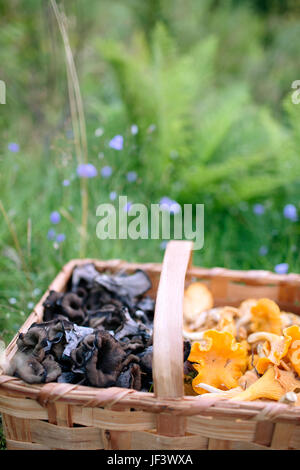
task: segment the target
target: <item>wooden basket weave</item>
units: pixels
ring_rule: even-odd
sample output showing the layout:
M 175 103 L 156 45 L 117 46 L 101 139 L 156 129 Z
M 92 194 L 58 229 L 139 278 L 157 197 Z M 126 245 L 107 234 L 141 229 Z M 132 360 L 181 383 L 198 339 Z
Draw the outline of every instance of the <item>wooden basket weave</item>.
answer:
M 276 301 L 283 310 L 300 313 L 300 274 L 277 275 L 264 271 L 232 271 L 220 268 L 204 269 L 189 266 L 192 248 L 192 242 L 174 242 L 168 243 L 163 264 L 133 264 L 120 261 L 74 260 L 65 265 L 19 331 L 26 332 L 32 323 L 42 320 L 43 314 L 42 304 L 51 289 L 63 292 L 76 265 L 93 262 L 99 271 L 125 269 L 128 273 L 140 268 L 147 272 L 151 279 L 153 287 L 150 295 L 157 298 L 154 323 L 154 344 L 153 373 L 155 394 L 113 387 L 105 389 L 57 383 L 30 385 L 17 378 L 0 374 L 0 407 L 8 449 L 196 449 L 300 449 L 300 407 L 273 402 L 238 402 L 214 399 L 207 394 L 199 396 L 184 396 L 183 384 L 182 331 L 182 311 L 184 286 L 195 279 L 206 282 L 213 294 L 216 305 L 237 305 L 246 298 L 268 297 Z M 16 351 L 16 336 L 6 350 L 8 359 L 12 358 Z

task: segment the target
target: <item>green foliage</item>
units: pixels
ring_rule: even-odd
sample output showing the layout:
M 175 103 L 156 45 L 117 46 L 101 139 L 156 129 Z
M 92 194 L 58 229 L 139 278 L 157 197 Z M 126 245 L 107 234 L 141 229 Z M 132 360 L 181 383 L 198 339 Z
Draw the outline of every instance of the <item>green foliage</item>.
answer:
M 129 52 L 116 42 L 100 42 L 101 55 L 113 67 L 122 102 L 129 123 L 137 124 L 140 130 L 133 164 L 148 177 L 146 183 L 155 191 L 168 191 L 182 202 L 204 201 L 208 195 L 219 205 L 226 205 L 244 200 L 268 196 L 279 187 L 298 180 L 300 176 L 300 167 L 294 151 L 286 145 L 292 136 L 289 130 L 276 120 L 267 108 L 255 103 L 245 84 L 238 81 L 226 86 L 217 86 L 214 79 L 218 42 L 216 37 L 212 36 L 202 40 L 185 53 L 181 53 L 163 25 L 159 24 L 155 29 L 149 46 L 141 34 L 136 38 Z M 154 124 L 155 128 L 151 141 L 147 140 L 148 127 Z

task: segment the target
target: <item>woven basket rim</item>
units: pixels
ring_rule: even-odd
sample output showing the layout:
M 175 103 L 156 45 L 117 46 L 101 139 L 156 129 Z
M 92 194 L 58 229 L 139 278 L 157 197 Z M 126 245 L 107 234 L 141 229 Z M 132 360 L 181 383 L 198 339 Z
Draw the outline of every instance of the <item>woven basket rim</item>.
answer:
M 204 395 L 198 396 L 185 396 L 180 399 L 166 398 L 157 399 L 154 393 L 134 391 L 127 389 L 114 387 L 110 388 L 101 388 L 79 385 L 58 398 L 58 401 L 75 405 L 84 406 L 95 398 L 98 402 L 96 406 L 101 407 L 101 395 L 106 396 L 110 391 L 131 392 L 118 400 L 118 405 L 125 408 L 129 407 L 138 410 L 150 411 L 156 413 L 163 412 L 171 412 L 178 416 L 183 415 L 190 416 L 198 414 L 207 415 L 216 415 L 229 418 L 234 415 L 236 419 L 261 419 L 263 411 L 265 417 L 275 421 L 288 422 L 300 420 L 300 407 L 293 407 L 287 404 L 269 401 L 254 401 L 236 402 L 223 399 L 212 403 L 209 396 Z M 271 284 L 300 284 L 300 275 L 295 273 L 283 274 L 278 274 L 262 270 L 232 270 L 218 267 L 210 268 L 193 267 L 187 270 L 187 277 L 209 278 L 224 277 L 240 282 L 251 280 L 251 285 Z M 41 305 L 58 278 L 63 274 L 65 285 L 69 279 L 65 274 L 71 272 L 76 265 L 85 264 L 90 262 L 95 264 L 97 269 L 112 269 L 116 270 L 122 268 L 129 270 L 142 269 L 150 271 L 160 273 L 163 266 L 159 263 L 132 263 L 118 259 L 113 259 L 104 261 L 90 258 L 74 259 L 65 264 L 41 298 L 39 302 L 6 349 L 6 351 L 11 351 L 14 346 L 19 332 L 27 323 L 28 327 L 39 318 Z M 28 384 L 18 378 L 7 376 L 0 369 L 0 398 L 1 390 L 7 395 L 32 399 L 36 400 L 45 384 Z

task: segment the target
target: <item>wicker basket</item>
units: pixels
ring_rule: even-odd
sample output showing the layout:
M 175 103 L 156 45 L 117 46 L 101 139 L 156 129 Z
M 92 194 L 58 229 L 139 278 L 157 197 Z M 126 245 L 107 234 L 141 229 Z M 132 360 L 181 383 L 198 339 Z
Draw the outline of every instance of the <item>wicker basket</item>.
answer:
M 300 312 L 300 276 L 295 274 L 277 275 L 264 271 L 231 271 L 219 268 L 207 269 L 189 267 L 192 242 L 169 242 L 163 264 L 131 264 L 120 261 L 72 260 L 62 270 L 48 289 L 64 290 L 75 266 L 90 261 L 94 262 L 98 270 L 108 269 L 115 271 L 122 268 L 130 272 L 140 268 L 146 271 L 152 280 L 153 288 L 149 295 L 156 296 L 156 307 L 154 325 L 154 347 L 153 370 L 155 394 L 113 387 L 104 389 L 56 383 L 41 385 L 29 385 L 16 378 L 0 374 L 0 407 L 8 449 L 188 449 L 300 449 L 300 407 L 273 402 L 238 402 L 214 399 L 207 394 L 195 397 L 183 395 L 182 324 L 182 309 L 184 285 L 196 279 L 206 282 L 213 294 L 216 305 L 238 305 L 242 300 L 252 297 L 268 297 L 274 299 L 286 311 Z M 32 323 L 42 320 L 43 312 L 42 304 L 49 292 L 47 291 L 19 331 L 26 332 Z M 7 348 L 7 355 L 10 360 L 16 352 L 16 336 Z

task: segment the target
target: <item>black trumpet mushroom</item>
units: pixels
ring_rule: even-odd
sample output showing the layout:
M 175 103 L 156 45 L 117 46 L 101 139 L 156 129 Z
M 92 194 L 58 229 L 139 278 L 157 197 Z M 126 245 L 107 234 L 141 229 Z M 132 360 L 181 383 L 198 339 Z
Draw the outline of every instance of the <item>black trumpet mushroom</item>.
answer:
M 19 377 L 29 383 L 45 383 L 55 381 L 62 383 L 80 384 L 97 387 L 109 387 L 114 386 L 146 391 L 152 389 L 153 322 L 155 303 L 153 299 L 146 294 L 152 286 L 148 276 L 142 269 L 130 274 L 123 272 L 113 273 L 99 272 L 93 263 L 76 266 L 65 292 L 51 291 L 44 302 L 44 317 L 42 323 L 34 323 L 25 334 L 20 334 L 17 343 L 18 350 L 11 364 L 11 374 Z M 184 342 L 184 362 L 188 358 L 190 343 Z

